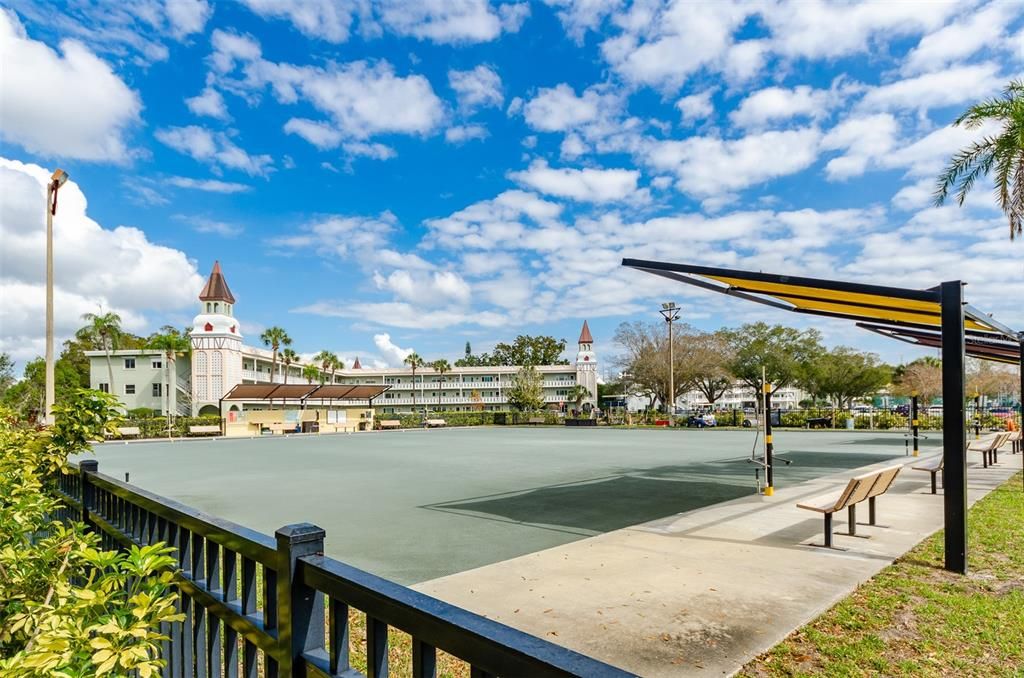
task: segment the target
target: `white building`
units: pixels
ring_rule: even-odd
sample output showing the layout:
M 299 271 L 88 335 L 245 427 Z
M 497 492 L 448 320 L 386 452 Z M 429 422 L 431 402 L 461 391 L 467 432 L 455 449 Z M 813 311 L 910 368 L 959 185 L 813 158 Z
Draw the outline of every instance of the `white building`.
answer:
M 234 315 L 235 299 L 217 262 L 199 296 L 200 310 L 190 330 L 191 358 L 177 359 L 172 384 L 160 350 L 122 350 L 113 352 L 111 360 L 114 370 L 113 389 L 127 409 L 144 408 L 181 414 L 218 414 L 221 397 L 238 383 L 306 383 L 302 372 L 307 363 L 282 364 L 279 354 L 275 371 L 271 350 L 244 345 L 241 326 Z M 455 367 L 443 375 L 428 367 L 416 369 L 415 380 L 411 368 L 363 368 L 357 358 L 354 364 L 333 373 L 320 371 L 324 383 L 390 385 L 390 389 L 373 403 L 376 410 L 388 413 L 412 412 L 413 406 L 450 411 L 509 410 L 507 393 L 519 366 Z M 578 342 L 578 350 L 574 364 L 536 366 L 543 378 L 544 400 L 550 408 L 576 407 L 569 394 L 578 383 L 586 387 L 591 396 L 583 402 L 597 406 L 597 358 L 588 324 L 584 322 Z M 88 351 L 92 387 L 112 391 L 105 353 L 101 351 Z

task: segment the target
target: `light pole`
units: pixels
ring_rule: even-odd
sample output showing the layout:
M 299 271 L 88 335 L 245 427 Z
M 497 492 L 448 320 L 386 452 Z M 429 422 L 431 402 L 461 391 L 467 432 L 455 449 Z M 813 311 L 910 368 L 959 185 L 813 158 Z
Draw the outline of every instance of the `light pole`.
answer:
M 662 304 L 660 312 L 668 324 L 669 348 L 669 375 L 668 414 L 669 426 L 672 426 L 674 419 L 675 399 L 674 388 L 674 352 L 673 329 L 673 323 L 680 318 L 681 308 L 676 306 L 675 302 L 667 302 Z
M 54 352 L 53 305 L 53 217 L 56 213 L 57 207 L 57 195 L 60 188 L 68 180 L 68 173 L 58 168 L 54 172 L 47 186 L 46 199 L 46 334 L 45 361 L 45 390 L 44 423 L 51 426 L 54 422 L 53 409 L 55 398 L 54 371 Z

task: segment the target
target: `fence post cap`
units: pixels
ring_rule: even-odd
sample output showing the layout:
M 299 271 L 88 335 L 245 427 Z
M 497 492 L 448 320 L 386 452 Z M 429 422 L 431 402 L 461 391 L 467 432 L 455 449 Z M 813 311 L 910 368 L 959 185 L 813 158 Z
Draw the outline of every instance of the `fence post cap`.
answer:
M 324 541 L 326 534 L 324 529 L 310 523 L 299 523 L 284 526 L 278 529 L 275 533 L 275 537 L 279 543 L 296 544 L 317 541 Z
M 96 472 L 98 469 L 98 460 L 92 459 L 87 459 L 79 462 L 79 470 L 86 472 Z

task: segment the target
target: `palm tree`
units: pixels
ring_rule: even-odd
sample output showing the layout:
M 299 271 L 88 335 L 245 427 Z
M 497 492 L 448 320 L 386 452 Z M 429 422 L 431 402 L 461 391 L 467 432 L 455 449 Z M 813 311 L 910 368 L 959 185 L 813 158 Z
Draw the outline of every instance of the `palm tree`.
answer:
M 440 375 L 441 379 L 442 388 L 439 389 L 438 402 L 438 412 L 441 408 L 441 401 L 443 393 L 443 384 L 445 381 L 444 375 L 452 370 L 450 363 L 445 359 L 439 359 L 432 362 L 430 366 Z
M 336 381 L 335 374 L 337 370 L 341 370 L 345 369 L 345 363 L 336 356 L 335 355 L 332 359 L 330 367 L 331 375 L 331 381 L 332 385 Z
M 271 381 L 273 384 L 277 369 L 277 359 L 279 349 L 283 346 L 291 346 L 292 340 L 285 330 L 277 326 L 266 329 L 260 336 L 261 341 L 267 346 L 272 347 L 272 364 Z
M 284 366 L 284 382 L 286 385 L 291 364 L 299 362 L 299 356 L 292 348 L 286 348 L 281 351 L 281 359 Z
M 121 325 L 121 317 L 116 313 L 112 312 L 102 313 L 97 314 L 89 313 L 82 314 L 81 319 L 88 324 L 77 332 L 75 337 L 81 341 L 90 342 L 101 347 L 105 354 L 108 371 L 110 393 L 116 393 L 114 382 L 111 357 L 111 351 L 116 350 L 122 334 Z
M 170 326 L 163 326 L 162 333 L 153 335 L 147 341 L 147 348 L 163 351 L 165 356 L 164 367 L 165 379 L 164 388 L 165 408 L 169 426 L 174 417 L 170 405 L 170 397 L 171 389 L 176 387 L 176 383 L 172 383 L 172 379 L 176 379 L 176 369 L 174 369 L 176 358 L 180 355 L 187 355 L 191 349 L 191 342 L 175 328 Z
M 425 361 L 416 353 L 412 352 L 404 358 L 403 363 L 409 366 L 412 371 L 412 388 L 413 410 L 415 413 L 416 409 L 416 370 L 425 365 Z
M 952 124 L 974 130 L 990 122 L 1002 126 L 997 133 L 984 137 L 958 152 L 953 157 L 938 179 L 935 195 L 935 205 L 942 205 L 951 189 L 956 186 L 957 202 L 961 207 L 979 177 L 986 176 L 994 169 L 997 202 L 1009 221 L 1011 240 L 1022 233 L 1024 225 L 1024 80 L 1013 80 L 1006 87 L 1001 96 L 973 105 Z
M 591 392 L 584 386 L 580 384 L 576 384 L 568 392 L 568 399 L 576 403 L 576 412 L 581 411 L 583 401 L 591 397 Z
M 325 350 L 323 350 L 314 356 L 313 361 L 319 363 L 325 376 L 330 369 L 332 377 L 331 382 L 333 384 L 333 372 L 332 365 L 338 361 L 337 356 L 332 352 Z
M 312 384 L 314 380 L 318 379 L 321 373 L 319 369 L 316 365 L 311 364 L 305 366 L 302 371 L 302 376 L 307 379 L 308 384 Z

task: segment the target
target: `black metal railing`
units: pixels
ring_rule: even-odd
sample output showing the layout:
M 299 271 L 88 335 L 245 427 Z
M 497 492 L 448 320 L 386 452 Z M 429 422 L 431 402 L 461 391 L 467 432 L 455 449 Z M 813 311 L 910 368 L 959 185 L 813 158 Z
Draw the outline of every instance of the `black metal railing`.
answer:
M 426 678 L 436 676 L 438 650 L 466 662 L 472 676 L 628 676 L 624 671 L 324 556 L 325 530 L 307 523 L 281 527 L 273 538 L 101 474 L 96 460 L 85 460 L 58 479 L 58 491 L 65 505 L 61 518 L 81 521 L 102 536 L 102 546 L 110 549 L 164 542 L 177 548 L 178 609 L 185 621 L 165 625 L 162 652 L 165 676 L 205 678 L 312 676 L 357 678 L 363 675 L 351 665 L 350 609 L 365 614 L 366 678 L 388 677 L 388 634 L 390 627 L 410 635 L 412 676 Z

